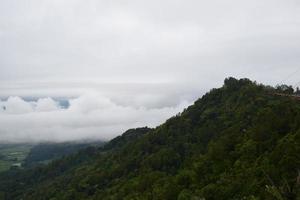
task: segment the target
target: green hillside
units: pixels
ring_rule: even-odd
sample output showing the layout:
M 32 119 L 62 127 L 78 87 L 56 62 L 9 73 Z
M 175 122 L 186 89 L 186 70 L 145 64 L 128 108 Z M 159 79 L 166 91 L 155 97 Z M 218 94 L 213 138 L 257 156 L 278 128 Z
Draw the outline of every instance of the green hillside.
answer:
M 181 113 L 173 117 L 160 126 L 154 129 L 134 129 L 113 140 L 103 147 L 98 148 L 92 147 L 82 150 L 78 153 L 53 162 L 46 166 L 33 169 L 21 170 L 12 170 L 0 175 L 0 198 L 6 199 L 53 200 L 67 199 L 108 200 L 129 199 L 186 200 L 193 199 L 220 200 L 224 199 L 249 200 L 286 200 L 300 199 L 300 102 L 297 98 L 278 94 L 292 94 L 291 88 L 285 87 L 274 88 L 257 84 L 247 79 L 237 80 L 233 78 L 227 78 L 222 88 L 212 90 Z

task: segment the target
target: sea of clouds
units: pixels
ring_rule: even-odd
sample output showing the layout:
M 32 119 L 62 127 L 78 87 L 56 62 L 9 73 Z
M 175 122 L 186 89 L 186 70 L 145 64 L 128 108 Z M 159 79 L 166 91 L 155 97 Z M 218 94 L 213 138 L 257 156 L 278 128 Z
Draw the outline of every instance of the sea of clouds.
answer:
M 150 107 L 131 105 L 121 105 L 104 96 L 95 92 L 89 92 L 75 98 L 68 99 L 68 106 L 62 106 L 60 101 L 49 97 L 43 98 L 39 98 L 35 100 L 26 100 L 17 96 L 12 96 L 4 100 L 0 100 L 0 143 L 12 142 L 16 143 L 21 142 L 34 142 L 53 141 L 57 142 L 66 141 L 72 141 L 90 139 L 108 140 L 120 134 L 127 129 L 144 126 L 154 127 L 162 123 L 168 118 L 182 111 L 189 103 L 183 101 L 175 106 L 157 107 Z

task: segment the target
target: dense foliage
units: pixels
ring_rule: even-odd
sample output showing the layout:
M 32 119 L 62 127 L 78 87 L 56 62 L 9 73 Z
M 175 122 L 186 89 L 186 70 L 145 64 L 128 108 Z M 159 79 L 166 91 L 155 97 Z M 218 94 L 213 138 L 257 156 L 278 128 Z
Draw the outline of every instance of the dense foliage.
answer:
M 203 199 L 211 200 L 230 199 L 242 199 L 247 200 L 264 199 L 268 200 L 279 199 L 300 199 L 300 101 L 296 99 L 278 95 L 280 89 L 259 85 L 247 79 L 237 80 L 233 78 L 227 78 L 222 88 L 212 90 L 181 113 L 154 129 L 136 129 L 128 131 L 132 137 L 119 137 L 102 148 L 89 148 L 81 151 L 77 154 L 53 162 L 47 166 L 28 170 L 12 170 L 0 176 L 0 198 L 7 199 L 96 199 L 168 199 L 172 200 Z

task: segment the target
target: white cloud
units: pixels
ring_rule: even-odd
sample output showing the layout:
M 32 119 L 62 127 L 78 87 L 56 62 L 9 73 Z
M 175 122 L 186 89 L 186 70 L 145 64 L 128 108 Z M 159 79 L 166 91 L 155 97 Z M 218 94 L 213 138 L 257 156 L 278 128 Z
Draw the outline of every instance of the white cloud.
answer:
M 70 100 L 70 104 L 68 108 L 61 108 L 57 102 L 50 98 L 39 99 L 37 102 L 27 102 L 18 97 L 11 97 L 6 101 L 1 101 L 2 110 L 0 116 L 0 142 L 29 142 L 52 141 L 64 141 L 88 139 L 110 139 L 115 136 L 130 128 L 145 126 L 155 127 L 171 116 L 176 114 L 189 104 L 184 102 L 174 107 L 152 108 L 125 106 L 119 105 L 107 98 L 95 93 L 89 93 Z M 5 110 L 2 109 L 5 105 Z
M 9 97 L 8 100 L 3 102 L 1 100 L 0 104 L 2 108 L 1 111 L 5 113 L 12 114 L 17 114 L 28 113 L 33 111 L 33 107 L 32 107 L 31 103 L 28 103 L 23 100 L 19 97 Z
M 47 97 L 49 98 L 42 98 L 38 99 L 38 100 L 35 106 L 35 110 L 38 112 L 44 112 L 57 110 L 59 107 L 58 103 L 53 100 L 54 99 Z

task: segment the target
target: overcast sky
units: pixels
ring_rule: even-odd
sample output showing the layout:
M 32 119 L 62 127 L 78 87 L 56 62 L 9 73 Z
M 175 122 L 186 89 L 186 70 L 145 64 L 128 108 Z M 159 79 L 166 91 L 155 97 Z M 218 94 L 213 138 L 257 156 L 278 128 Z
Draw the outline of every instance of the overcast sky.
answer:
M 0 95 L 1 99 L 0 120 L 0 142 L 40 141 L 47 140 L 54 141 L 77 140 L 89 138 L 109 139 L 132 127 L 148 125 L 154 127 L 181 110 L 211 88 L 221 86 L 224 79 L 229 76 L 250 78 L 259 82 L 273 85 L 284 82 L 293 85 L 300 85 L 300 0 L 207 0 L 112 0 L 0 0 Z M 69 101 L 69 107 L 61 107 L 60 98 Z

